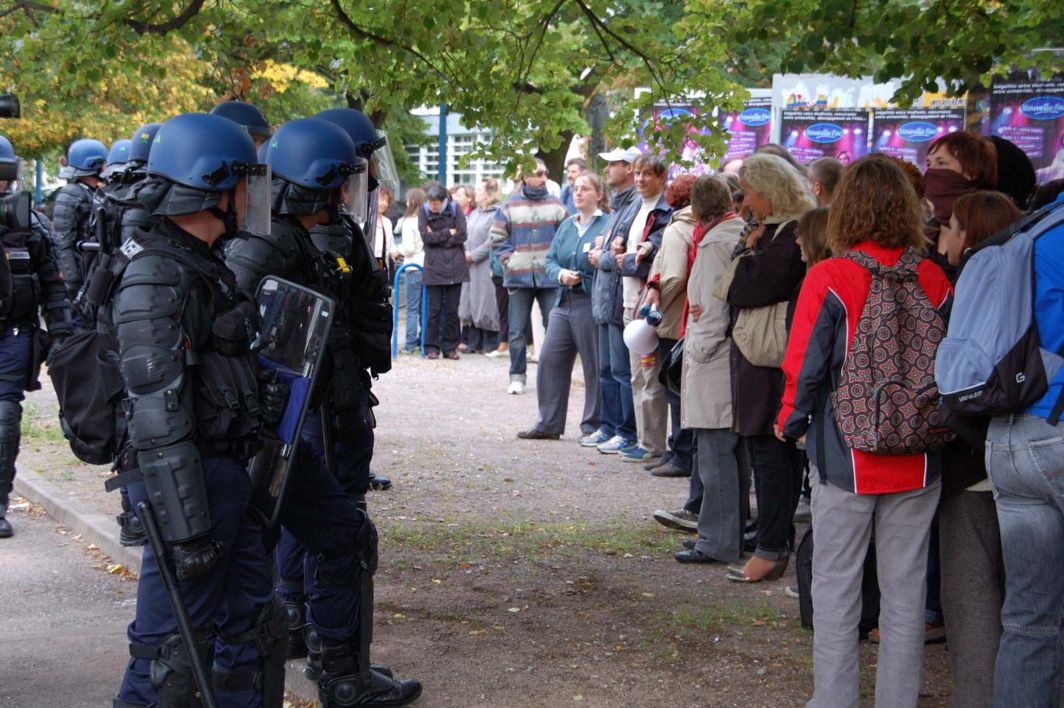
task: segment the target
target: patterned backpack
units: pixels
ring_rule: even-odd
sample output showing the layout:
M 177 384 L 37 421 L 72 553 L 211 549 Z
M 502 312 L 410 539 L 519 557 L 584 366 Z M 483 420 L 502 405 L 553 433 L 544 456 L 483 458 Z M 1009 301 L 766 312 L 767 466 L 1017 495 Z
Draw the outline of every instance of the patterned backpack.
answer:
M 835 420 L 845 442 L 850 448 L 873 454 L 896 455 L 924 453 L 941 447 L 954 438 L 938 409 L 939 393 L 934 376 L 934 365 L 937 348 L 946 335 L 946 322 L 928 299 L 918 281 L 917 268 L 922 258 L 908 248 L 895 266 L 887 268 L 866 254 L 850 251 L 843 255 L 871 272 L 872 278 L 868 296 L 841 372 L 838 388 L 832 395 Z

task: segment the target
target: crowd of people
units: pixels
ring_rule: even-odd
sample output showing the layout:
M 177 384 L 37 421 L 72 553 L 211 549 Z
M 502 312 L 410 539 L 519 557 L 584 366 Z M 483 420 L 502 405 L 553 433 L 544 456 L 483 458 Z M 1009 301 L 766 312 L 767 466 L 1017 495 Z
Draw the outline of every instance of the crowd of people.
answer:
M 430 357 L 459 358 L 458 350 L 510 355 L 509 394 L 525 392 L 530 311 L 537 303 L 547 328 L 537 350 L 535 422 L 516 436 L 528 440 L 557 440 L 563 435 L 576 357 L 583 367 L 584 403 L 579 423 L 580 445 L 640 465 L 653 476 L 690 479 L 682 506 L 653 513 L 664 526 L 695 533 L 674 556 L 679 563 L 721 564 L 727 580 L 751 584 L 781 580 L 797 547 L 796 522 L 810 519 L 811 585 L 786 587 L 789 595 L 811 599 L 814 633 L 814 707 L 858 705 L 858 637 L 878 642 L 876 705 L 915 706 L 921 685 L 923 644 L 948 639 L 956 706 L 1058 705 L 1060 694 L 1060 627 L 1064 582 L 1045 570 L 1064 555 L 1060 478 L 1064 475 L 1064 442 L 1054 426 L 1064 385 L 1059 354 L 1064 338 L 1063 226 L 1050 227 L 1033 252 L 1037 281 L 1033 316 L 1048 364 L 1041 398 L 990 420 L 948 414 L 935 386 L 937 345 L 947 337 L 961 265 L 975 251 L 1064 208 L 1060 181 L 1036 187 L 1036 173 L 1024 153 L 1007 141 L 957 130 L 931 144 L 925 168 L 878 153 L 846 165 L 827 157 L 802 166 L 782 147 L 769 144 L 720 174 L 675 176 L 658 156 L 624 148 L 601 154 L 603 175 L 589 172 L 583 158 L 568 162 L 564 188 L 551 190 L 543 162 L 517 176 L 513 192 L 501 201 L 496 179 L 450 192 L 432 184 L 415 229 L 403 226 L 403 257 L 424 258 L 430 310 L 425 341 Z M 878 570 L 878 623 L 862 620 L 868 562 Z M 417 329 L 408 319 L 407 349 L 414 349 Z M 906 376 L 927 387 L 910 394 Z M 442 279 L 435 275 L 444 263 L 455 264 Z M 408 307 L 416 307 L 415 290 L 407 290 Z M 650 327 L 657 346 L 643 346 Z

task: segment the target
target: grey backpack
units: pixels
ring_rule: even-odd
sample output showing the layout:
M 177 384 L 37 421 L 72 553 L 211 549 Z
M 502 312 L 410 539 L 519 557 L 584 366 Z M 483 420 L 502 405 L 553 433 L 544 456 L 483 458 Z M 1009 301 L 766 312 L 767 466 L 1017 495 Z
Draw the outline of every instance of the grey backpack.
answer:
M 1035 295 L 1034 244 L 1040 236 L 1064 222 L 1064 202 L 1058 201 L 1027 217 L 980 245 L 967 262 L 957 283 L 946 339 L 939 346 L 936 358 L 935 375 L 944 405 L 951 414 L 961 417 L 993 416 L 1021 412 L 1041 399 L 1064 362 L 1063 352 L 1054 352 L 1042 348 L 1034 315 Z M 1064 396 L 1055 405 L 1048 422 L 1056 426 L 1064 407 Z

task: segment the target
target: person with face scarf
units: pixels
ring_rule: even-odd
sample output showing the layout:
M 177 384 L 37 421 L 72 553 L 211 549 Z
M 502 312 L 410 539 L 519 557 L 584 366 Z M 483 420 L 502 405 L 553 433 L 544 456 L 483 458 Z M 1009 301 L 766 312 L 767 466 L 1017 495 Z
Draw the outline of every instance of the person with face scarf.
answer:
M 955 202 L 963 195 L 986 189 L 994 189 L 997 185 L 997 151 L 992 141 L 968 131 L 956 131 L 937 139 L 930 147 L 927 157 L 927 169 L 924 174 L 924 194 L 933 206 L 933 219 L 928 225 L 927 235 L 937 246 L 938 254 L 944 254 L 944 246 L 938 243 L 940 226 L 949 224 Z

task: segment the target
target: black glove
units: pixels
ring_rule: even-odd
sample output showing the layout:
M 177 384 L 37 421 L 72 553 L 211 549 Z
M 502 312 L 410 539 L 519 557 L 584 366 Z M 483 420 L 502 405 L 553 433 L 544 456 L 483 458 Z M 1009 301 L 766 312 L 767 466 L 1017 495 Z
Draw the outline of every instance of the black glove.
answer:
M 177 578 L 181 581 L 209 571 L 220 560 L 223 549 L 222 544 L 208 537 L 202 537 L 192 540 L 171 545 L 171 554 L 174 562 Z
M 285 383 L 277 381 L 260 385 L 261 420 L 264 427 L 271 429 L 277 427 L 284 415 L 286 409 L 290 391 L 290 387 Z

